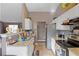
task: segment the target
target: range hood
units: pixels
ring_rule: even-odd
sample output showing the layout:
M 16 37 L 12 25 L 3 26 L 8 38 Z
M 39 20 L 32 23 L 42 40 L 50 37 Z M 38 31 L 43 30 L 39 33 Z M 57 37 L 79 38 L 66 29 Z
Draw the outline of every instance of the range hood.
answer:
M 77 29 L 79 30 L 79 26 L 77 26 L 73 28 L 74 30 Z
M 79 24 L 79 17 L 72 19 L 68 20 L 70 19 L 64 21 L 62 25 L 70 25 Z
M 75 24 L 79 24 L 79 16 L 78 18 L 72 19 L 71 19 L 69 23 Z

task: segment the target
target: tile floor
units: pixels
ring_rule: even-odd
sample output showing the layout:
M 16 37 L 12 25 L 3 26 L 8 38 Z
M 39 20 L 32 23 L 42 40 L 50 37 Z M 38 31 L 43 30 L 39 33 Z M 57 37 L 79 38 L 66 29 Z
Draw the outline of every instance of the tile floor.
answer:
M 44 43 L 38 43 L 37 45 L 36 43 L 35 51 L 39 50 L 37 51 L 39 51 L 39 56 L 54 56 L 53 52 L 50 50 L 49 50 L 46 48 Z

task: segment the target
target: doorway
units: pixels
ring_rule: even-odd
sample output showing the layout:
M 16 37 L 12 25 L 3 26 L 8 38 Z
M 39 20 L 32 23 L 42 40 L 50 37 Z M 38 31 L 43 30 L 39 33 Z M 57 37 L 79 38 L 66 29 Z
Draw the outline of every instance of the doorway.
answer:
M 37 25 L 37 42 L 39 42 L 43 43 L 41 42 L 46 43 L 47 38 L 46 35 L 47 35 L 46 32 L 46 22 L 38 22 Z

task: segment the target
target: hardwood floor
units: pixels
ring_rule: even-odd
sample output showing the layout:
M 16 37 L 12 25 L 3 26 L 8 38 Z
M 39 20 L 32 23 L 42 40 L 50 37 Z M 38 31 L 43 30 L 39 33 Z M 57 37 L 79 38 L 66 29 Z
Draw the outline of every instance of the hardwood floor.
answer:
M 39 56 L 54 56 L 54 55 L 51 50 L 49 50 L 45 47 L 45 43 L 36 43 L 35 46 L 36 44 L 35 49 L 35 53 L 37 50 L 37 55 L 39 52 Z

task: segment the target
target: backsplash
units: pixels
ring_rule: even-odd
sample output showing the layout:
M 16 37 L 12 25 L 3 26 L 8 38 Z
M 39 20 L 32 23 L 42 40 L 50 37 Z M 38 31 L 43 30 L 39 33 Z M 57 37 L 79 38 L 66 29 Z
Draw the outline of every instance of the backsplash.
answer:
M 62 30 L 58 30 L 57 32 L 58 36 L 60 34 L 68 35 L 72 33 L 69 31 Z

